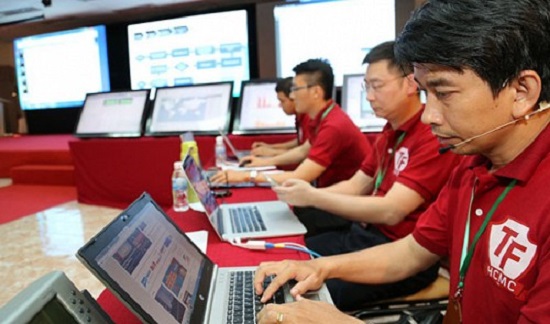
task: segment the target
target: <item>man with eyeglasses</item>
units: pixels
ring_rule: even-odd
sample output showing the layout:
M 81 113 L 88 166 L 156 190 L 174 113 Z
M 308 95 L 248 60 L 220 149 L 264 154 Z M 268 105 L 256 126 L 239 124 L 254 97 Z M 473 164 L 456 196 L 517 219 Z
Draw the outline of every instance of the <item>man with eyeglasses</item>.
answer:
M 306 181 L 289 180 L 274 188 L 280 200 L 295 206 L 310 206 L 354 222 L 351 228 L 322 234 L 305 239 L 307 247 L 324 256 L 348 253 L 400 239 L 411 233 L 419 216 L 435 199 L 459 159 L 458 155 L 450 154 L 439 155 L 438 150 L 439 144 L 432 134 L 429 126 L 422 124 L 420 119 L 423 109 L 417 86 L 412 73 L 412 65 L 397 63 L 394 54 L 394 41 L 378 44 L 365 56 L 363 64 L 367 64 L 364 82 L 366 95 L 376 116 L 386 119 L 387 123 L 375 140 L 374 153 L 366 157 L 360 169 L 349 179 L 329 187 L 320 189 L 311 187 Z M 435 265 L 417 275 L 392 284 L 380 285 L 364 285 L 329 279 L 327 285 L 336 306 L 344 311 L 356 309 L 367 303 L 412 294 L 427 286 L 437 278 L 439 265 Z
M 347 115 L 331 97 L 334 80 L 332 68 L 326 61 L 319 59 L 311 59 L 297 65 L 294 69 L 295 75 L 291 89 L 290 97 L 294 100 L 296 112 L 300 114 L 307 114 L 309 118 L 308 127 L 308 140 L 301 145 L 280 155 L 263 159 L 255 157 L 252 165 L 280 165 L 299 164 L 295 170 L 269 175 L 272 179 L 279 183 L 289 179 L 301 179 L 307 182 L 315 182 L 317 187 L 326 187 L 349 178 L 357 171 L 365 157 L 373 154 L 372 146 L 365 136 Z M 295 212 L 306 227 L 310 236 L 323 231 L 349 227 L 349 221 L 329 214 L 318 215 L 313 223 L 309 208 L 300 209 L 296 208 Z M 210 179 L 214 182 L 242 182 L 246 181 L 257 182 L 264 182 L 268 180 L 261 173 L 236 171 L 220 172 Z

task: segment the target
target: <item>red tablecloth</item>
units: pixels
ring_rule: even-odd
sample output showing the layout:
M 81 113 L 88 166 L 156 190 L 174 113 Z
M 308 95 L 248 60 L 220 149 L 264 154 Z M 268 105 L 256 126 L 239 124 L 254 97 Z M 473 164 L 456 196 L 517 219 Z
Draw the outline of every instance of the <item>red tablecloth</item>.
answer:
M 227 243 L 221 241 L 210 225 L 205 214 L 190 210 L 183 213 L 177 213 L 171 209 L 166 212 L 176 224 L 186 232 L 202 230 L 208 230 L 208 241 L 207 254 L 210 259 L 219 266 L 225 267 L 230 266 L 254 266 L 263 261 L 273 260 L 294 259 L 300 259 L 304 260 L 309 259 L 309 255 L 292 250 L 280 249 L 275 249 L 263 251 L 251 250 L 235 247 Z M 115 323 L 141 323 L 109 290 L 104 290 L 98 298 L 98 302 L 101 306 L 109 315 Z M 253 201 L 263 201 L 275 199 L 275 195 L 271 189 L 263 188 L 244 188 L 240 189 L 233 189 L 231 197 L 225 199 L 225 202 L 229 203 Z M 291 242 L 300 244 L 304 244 L 303 236 L 293 236 L 281 238 L 265 239 L 269 242 Z

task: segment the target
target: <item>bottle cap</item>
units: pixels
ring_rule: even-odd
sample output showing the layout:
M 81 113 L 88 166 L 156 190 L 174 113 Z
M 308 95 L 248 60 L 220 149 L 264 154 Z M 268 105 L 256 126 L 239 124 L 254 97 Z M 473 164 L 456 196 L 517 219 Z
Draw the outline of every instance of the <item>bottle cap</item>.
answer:
M 223 137 L 221 136 L 217 136 L 216 139 L 216 144 L 218 145 L 223 144 Z
M 183 166 L 183 162 L 181 161 L 177 161 L 175 162 L 174 163 L 174 170 L 182 170 Z

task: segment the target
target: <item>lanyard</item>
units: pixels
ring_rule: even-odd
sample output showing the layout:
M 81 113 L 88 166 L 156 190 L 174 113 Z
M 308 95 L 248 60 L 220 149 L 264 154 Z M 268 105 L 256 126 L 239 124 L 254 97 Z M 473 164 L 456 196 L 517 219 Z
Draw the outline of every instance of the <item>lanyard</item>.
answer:
M 468 249 L 468 244 L 470 225 L 470 220 L 471 206 L 473 202 L 473 198 L 475 189 L 475 183 L 472 190 L 472 194 L 470 202 L 470 207 L 465 230 L 461 257 L 459 277 L 459 281 L 457 286 L 457 290 L 455 294 L 455 299 L 461 298 L 464 287 L 464 282 L 465 276 L 473 256 L 475 248 L 479 239 L 485 230 L 496 209 L 515 185 L 518 180 L 512 179 L 505 189 L 498 197 L 487 214 L 482 225 L 478 230 L 472 242 L 472 244 Z M 467 255 L 465 253 L 467 249 Z
M 323 113 L 321 116 L 320 121 L 319 119 L 319 124 L 316 126 L 315 133 L 317 135 L 320 125 L 321 121 L 326 118 L 328 114 L 335 106 L 335 102 L 333 102 Z
M 382 170 L 382 165 L 381 165 L 378 170 L 377 174 L 376 175 L 373 193 L 373 196 L 378 191 L 385 176 L 388 166 L 389 165 L 384 165 Z M 407 132 L 403 132 L 399 137 L 394 146 L 393 149 L 390 154 L 390 160 L 392 159 L 398 146 L 401 144 Z M 382 161 L 382 164 L 385 164 L 384 161 Z

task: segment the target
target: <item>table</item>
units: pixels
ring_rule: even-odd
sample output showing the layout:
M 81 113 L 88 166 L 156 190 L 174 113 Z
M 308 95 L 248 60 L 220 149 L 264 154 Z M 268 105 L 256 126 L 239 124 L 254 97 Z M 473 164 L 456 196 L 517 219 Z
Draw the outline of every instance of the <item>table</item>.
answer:
M 210 259 L 219 266 L 225 267 L 234 266 L 255 266 L 264 261 L 282 260 L 287 259 L 306 260 L 310 258 L 309 255 L 293 250 L 279 249 L 275 249 L 263 251 L 253 250 L 248 250 L 236 247 L 221 241 L 210 225 L 205 214 L 191 210 L 183 213 L 174 212 L 172 209 L 168 209 L 166 214 L 184 231 L 193 231 L 204 230 L 208 231 L 208 241 L 207 254 Z M 98 302 L 101 306 L 109 315 L 115 323 L 141 323 L 133 313 L 109 291 L 105 289 L 98 298 Z M 268 188 L 241 188 L 239 189 L 232 189 L 232 193 L 231 197 L 226 198 L 225 202 L 230 203 L 272 200 L 276 198 L 274 192 Z M 290 237 L 266 239 L 266 241 L 279 243 L 284 242 L 288 242 L 304 244 L 303 236 L 288 236 Z

